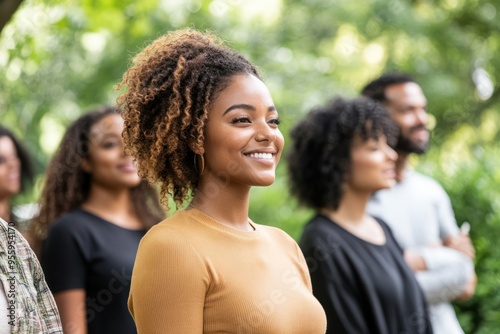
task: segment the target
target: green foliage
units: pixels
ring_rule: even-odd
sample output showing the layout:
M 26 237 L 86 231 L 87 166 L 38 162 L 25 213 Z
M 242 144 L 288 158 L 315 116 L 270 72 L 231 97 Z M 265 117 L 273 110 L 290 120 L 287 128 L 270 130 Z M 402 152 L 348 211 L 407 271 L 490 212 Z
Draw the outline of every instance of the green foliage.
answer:
M 252 193 L 250 207 L 250 215 L 251 219 L 258 223 L 277 227 L 284 230 L 295 239 L 299 240 L 301 235 L 304 223 L 310 219 L 314 213 L 313 211 L 299 206 L 294 198 L 290 197 L 285 177 L 279 177 L 272 187 L 266 188 L 253 188 Z
M 429 173 L 439 180 L 450 196 L 458 223 L 469 222 L 471 226 L 470 234 L 476 249 L 475 267 L 478 280 L 475 296 L 469 301 L 456 304 L 460 321 L 466 333 L 497 333 L 500 323 L 500 249 L 496 244 L 500 238 L 500 192 L 497 187 L 500 182 L 500 173 L 498 166 L 500 159 L 496 146 L 476 146 L 471 154 L 473 158 L 456 162 L 446 168 L 444 163 L 438 163 L 442 159 L 447 159 L 445 154 L 436 154 L 427 161 L 422 163 L 420 167 L 425 173 Z
M 472 224 L 471 234 L 477 249 L 478 290 L 472 301 L 458 305 L 460 319 L 469 333 L 495 333 L 500 326 L 499 255 L 494 244 L 499 234 L 499 198 L 494 186 L 499 184 L 498 165 L 500 153 L 492 147 L 499 141 L 500 73 L 500 19 L 500 0 L 234 0 L 188 0 L 184 1 L 152 0 L 59 1 L 25 0 L 0 37 L 0 122 L 10 127 L 27 144 L 35 159 L 39 179 L 67 124 L 83 112 L 104 103 L 113 104 L 117 94 L 112 88 L 118 83 L 132 56 L 160 34 L 186 26 L 213 31 L 259 66 L 270 89 L 283 121 L 280 127 L 286 138 L 292 125 L 311 108 L 337 95 L 355 96 L 368 80 L 387 70 L 407 71 L 415 75 L 429 99 L 429 110 L 433 116 L 433 151 L 420 162 L 419 168 L 441 180 L 451 196 L 459 222 L 466 220 Z M 312 215 L 311 211 L 299 207 L 289 194 L 282 160 L 275 186 L 253 190 L 250 216 L 257 222 L 279 226 L 298 239 L 304 223 Z M 16 200 L 20 202 L 37 200 L 38 185 L 33 192 Z

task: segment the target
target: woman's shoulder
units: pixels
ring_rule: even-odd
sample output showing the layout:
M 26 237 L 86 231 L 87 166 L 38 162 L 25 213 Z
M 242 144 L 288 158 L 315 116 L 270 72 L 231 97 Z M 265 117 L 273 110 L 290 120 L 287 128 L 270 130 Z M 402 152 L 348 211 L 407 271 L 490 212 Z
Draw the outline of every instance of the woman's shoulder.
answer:
M 60 236 L 69 235 L 77 235 L 81 236 L 94 233 L 99 233 L 98 224 L 92 224 L 92 222 L 100 220 L 99 218 L 88 213 L 81 209 L 77 208 L 63 215 L 55 220 L 53 224 L 51 224 L 48 231 L 48 235 L 56 235 Z
M 259 229 L 265 234 L 274 239 L 290 245 L 296 244 L 295 240 L 286 232 L 283 230 L 277 227 L 268 225 L 254 224 L 257 229 Z
M 62 215 L 55 220 L 51 225 L 50 229 L 66 229 L 69 227 L 81 226 L 84 223 L 93 217 L 88 216 L 80 209 L 75 209 Z
M 303 238 L 305 237 L 317 239 L 332 238 L 339 234 L 339 230 L 338 225 L 329 218 L 322 214 L 318 213 L 314 216 L 305 224 L 302 236 Z
M 187 239 L 192 232 L 193 228 L 193 222 L 188 215 L 185 214 L 184 210 L 180 210 L 175 212 L 174 214 L 166 218 L 162 221 L 150 228 L 143 238 L 141 243 L 162 243 L 164 244 L 170 241 L 178 240 L 179 238 L 183 239 Z
M 155 259 L 159 261 L 166 261 L 171 264 L 189 261 L 194 261 L 193 264 L 197 262 L 204 267 L 203 256 L 204 243 L 197 242 L 200 233 L 193 227 L 193 222 L 181 212 L 176 212 L 151 228 L 140 241 L 137 256 L 136 262 L 149 262 Z
M 318 213 L 305 225 L 299 244 L 302 250 L 306 254 L 322 254 L 326 252 L 328 254 L 328 258 L 332 259 L 338 256 L 344 256 L 349 248 L 349 244 L 345 231 L 329 218 L 328 217 Z

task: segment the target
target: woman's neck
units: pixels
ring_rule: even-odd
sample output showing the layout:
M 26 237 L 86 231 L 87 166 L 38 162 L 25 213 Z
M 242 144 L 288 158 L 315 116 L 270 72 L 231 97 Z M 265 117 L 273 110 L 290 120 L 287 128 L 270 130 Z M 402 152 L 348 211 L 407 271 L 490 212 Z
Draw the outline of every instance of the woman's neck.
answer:
M 370 196 L 369 194 L 363 195 L 356 194 L 351 191 L 345 191 L 339 205 L 339 207 L 335 210 L 327 209 L 323 209 L 322 212 L 326 214 L 339 224 L 360 225 L 365 221 L 366 215 L 365 210 Z
M 250 187 L 246 186 L 242 186 L 225 183 L 215 178 L 207 177 L 200 181 L 196 194 L 191 203 L 193 207 L 201 211 L 213 219 L 225 225 L 245 231 L 251 230 L 248 217 L 249 205 L 249 199 Z
M 385 234 L 380 225 L 376 222 L 374 218 L 366 214 L 365 210 L 371 194 L 360 194 L 353 191 L 346 191 L 344 194 L 339 206 L 337 210 L 324 209 L 320 211 L 329 217 L 333 221 L 357 237 L 371 243 L 379 245 L 385 244 L 386 240 Z
M 130 190 L 126 188 L 112 190 L 93 183 L 88 197 L 86 201 L 82 204 L 82 208 L 120 226 L 133 229 L 137 228 L 138 229 L 143 227 L 142 223 L 137 219 L 132 202 Z

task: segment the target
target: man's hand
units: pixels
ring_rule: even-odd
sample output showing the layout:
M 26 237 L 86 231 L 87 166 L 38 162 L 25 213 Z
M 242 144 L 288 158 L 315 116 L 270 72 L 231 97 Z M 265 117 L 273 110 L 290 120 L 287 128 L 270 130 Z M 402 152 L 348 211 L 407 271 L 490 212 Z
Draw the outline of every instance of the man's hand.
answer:
M 461 252 L 473 260 L 475 257 L 475 250 L 470 238 L 469 235 L 464 234 L 460 233 L 460 234 L 453 236 L 449 236 L 443 241 L 443 245 L 451 248 Z
M 477 276 L 475 273 L 472 278 L 468 281 L 466 287 L 465 285 L 464 291 L 454 300 L 459 301 L 466 301 L 470 299 L 474 294 L 477 283 Z

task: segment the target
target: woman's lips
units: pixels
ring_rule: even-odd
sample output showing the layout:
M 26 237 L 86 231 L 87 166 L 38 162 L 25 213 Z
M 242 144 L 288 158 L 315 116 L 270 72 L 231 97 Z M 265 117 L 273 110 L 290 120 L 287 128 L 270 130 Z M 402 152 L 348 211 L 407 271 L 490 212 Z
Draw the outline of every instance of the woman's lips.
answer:
M 119 169 L 126 172 L 136 172 L 137 170 L 134 164 L 132 163 L 125 163 L 127 164 L 122 164 L 118 166 Z

